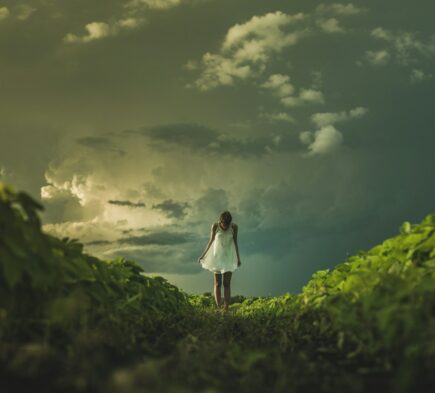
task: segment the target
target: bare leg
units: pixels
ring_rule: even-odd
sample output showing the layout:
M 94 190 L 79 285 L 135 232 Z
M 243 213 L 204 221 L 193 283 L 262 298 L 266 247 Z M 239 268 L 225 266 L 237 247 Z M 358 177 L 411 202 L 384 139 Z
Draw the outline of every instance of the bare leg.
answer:
M 216 304 L 219 308 L 221 305 L 221 291 L 222 277 L 221 273 L 214 273 L 214 293 Z
M 224 305 L 225 311 L 227 311 L 230 304 L 231 298 L 231 294 L 230 283 L 232 275 L 232 272 L 226 272 L 225 271 L 223 280 L 224 290 L 224 297 L 225 307 Z

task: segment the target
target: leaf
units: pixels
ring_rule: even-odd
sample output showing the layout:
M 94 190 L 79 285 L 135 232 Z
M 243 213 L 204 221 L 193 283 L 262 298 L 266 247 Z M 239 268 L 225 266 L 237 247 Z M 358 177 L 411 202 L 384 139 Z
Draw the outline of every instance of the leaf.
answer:
M 6 282 L 11 289 L 14 287 L 19 280 L 22 274 L 22 266 L 17 259 L 12 255 L 5 249 L 0 249 L 0 265 L 2 265 L 2 269 L 6 280 Z
M 403 234 L 407 234 L 411 232 L 411 223 L 408 221 L 404 221 L 406 222 L 403 222 L 399 229 L 400 233 Z

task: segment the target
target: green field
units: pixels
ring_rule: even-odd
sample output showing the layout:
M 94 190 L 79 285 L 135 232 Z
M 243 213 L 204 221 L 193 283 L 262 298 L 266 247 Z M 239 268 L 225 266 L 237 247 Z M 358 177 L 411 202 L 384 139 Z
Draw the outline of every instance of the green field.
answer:
M 159 276 L 149 278 L 135 262 L 123 258 L 101 260 L 83 252 L 83 246 L 77 239 L 57 238 L 42 232 L 39 212 L 43 207 L 25 192 L 18 192 L 8 185 L 0 182 L 0 392 L 106 392 L 110 393 L 163 392 L 311 392 L 370 392 L 377 388 L 382 392 L 435 392 L 435 214 L 429 214 L 419 223 L 403 222 L 397 235 L 366 251 L 362 251 L 337 264 L 335 269 L 317 271 L 299 294 L 288 293 L 275 297 L 252 297 L 234 296 L 228 314 L 217 311 L 212 294 L 194 295 L 186 293 Z

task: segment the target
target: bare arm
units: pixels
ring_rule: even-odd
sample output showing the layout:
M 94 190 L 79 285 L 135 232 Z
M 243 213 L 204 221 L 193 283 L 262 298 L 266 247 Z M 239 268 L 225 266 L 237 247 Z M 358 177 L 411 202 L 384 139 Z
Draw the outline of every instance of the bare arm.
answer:
M 233 233 L 233 237 L 235 245 L 237 256 L 237 257 L 240 262 L 240 258 L 238 244 L 237 240 L 238 230 L 238 225 L 236 224 L 234 224 L 233 229 L 234 229 Z
M 216 230 L 216 223 L 213 223 L 211 227 L 211 232 L 209 241 L 204 251 L 200 257 L 199 259 L 202 259 L 207 252 L 209 248 L 213 242 L 215 238 Z

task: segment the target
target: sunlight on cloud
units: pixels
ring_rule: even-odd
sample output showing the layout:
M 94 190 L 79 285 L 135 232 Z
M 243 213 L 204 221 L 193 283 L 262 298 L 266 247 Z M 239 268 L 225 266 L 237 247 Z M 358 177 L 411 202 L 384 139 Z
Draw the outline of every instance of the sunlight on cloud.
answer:
M 311 13 L 298 12 L 292 15 L 280 11 L 270 12 L 259 16 L 255 15 L 249 20 L 243 23 L 238 23 L 229 28 L 222 42 L 218 53 L 206 52 L 202 57 L 200 66 L 191 61 L 184 65 L 185 69 L 193 71 L 200 69 L 200 76 L 192 83 L 187 83 L 186 88 L 196 88 L 201 91 L 207 91 L 222 85 L 232 85 L 238 80 L 256 79 L 261 76 L 275 55 L 281 53 L 284 49 L 295 45 L 303 39 L 314 34 L 329 33 L 343 33 L 347 31 L 341 26 L 337 17 L 347 17 L 363 13 L 365 10 L 350 4 L 335 3 L 330 5 L 320 5 Z M 305 102 L 322 102 L 322 97 L 318 91 L 315 96 L 308 90 L 297 97 L 286 100 L 288 106 L 298 106 Z
M 64 42 L 69 43 L 78 43 L 76 42 L 86 43 L 92 41 L 119 34 L 121 31 L 126 30 L 133 29 L 137 28 L 143 24 L 144 20 L 139 18 L 131 18 L 120 19 L 111 25 L 107 23 L 103 22 L 92 22 L 85 25 L 85 29 L 87 30 L 87 34 L 80 36 L 70 33 L 67 34 L 64 38 Z
M 281 52 L 284 48 L 296 44 L 308 31 L 303 29 L 285 33 L 284 28 L 304 20 L 304 13 L 288 15 L 278 11 L 259 16 L 254 16 L 247 22 L 235 25 L 229 29 L 221 45 L 220 53 L 216 54 L 208 52 L 203 55 L 202 60 L 203 74 L 192 84 L 186 87 L 196 87 L 204 92 L 220 85 L 231 85 L 238 79 L 246 79 L 261 75 L 273 54 Z
M 4 6 L 2 7 L 0 7 L 0 21 L 5 19 L 9 17 L 10 16 L 10 12 L 8 8 Z
M 144 7 L 152 9 L 160 9 L 162 10 L 171 8 L 181 4 L 182 2 L 186 2 L 186 0 L 182 1 L 183 0 L 132 0 L 127 3 L 126 7 L 131 8 L 135 8 Z
M 303 155 L 309 157 L 317 155 L 322 155 L 329 154 L 337 150 L 344 140 L 342 133 L 334 126 L 334 124 L 361 117 L 368 113 L 368 108 L 364 107 L 357 107 L 348 111 L 316 113 L 311 116 L 311 120 L 318 128 L 315 132 L 305 131 L 301 132 L 299 136 L 301 143 L 307 145 L 309 151 Z
M 308 146 L 309 152 L 305 154 L 308 156 L 328 154 L 335 151 L 341 144 L 343 140 L 342 134 L 332 125 L 328 125 L 319 129 L 315 131 L 314 136 L 314 141 Z
M 378 27 L 371 30 L 370 36 L 384 44 L 384 47 L 377 50 L 367 50 L 363 58 L 368 63 L 374 65 L 387 65 L 390 61 L 401 66 L 409 66 L 412 64 L 420 64 L 432 59 L 435 55 L 435 35 L 433 35 L 426 40 L 421 39 L 419 33 L 400 30 L 394 31 L 386 29 L 382 27 Z M 364 65 L 361 60 L 356 63 L 359 65 Z

